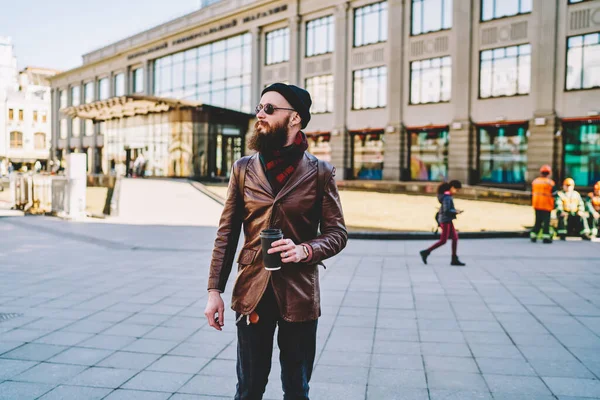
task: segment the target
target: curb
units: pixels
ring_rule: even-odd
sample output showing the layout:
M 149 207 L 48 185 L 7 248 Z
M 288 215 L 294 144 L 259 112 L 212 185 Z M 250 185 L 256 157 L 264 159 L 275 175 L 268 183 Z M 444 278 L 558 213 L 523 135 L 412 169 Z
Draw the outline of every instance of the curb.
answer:
M 421 232 L 371 232 L 349 231 L 347 236 L 351 239 L 372 240 L 438 240 L 441 235 L 437 233 Z M 498 232 L 491 231 L 487 232 L 459 232 L 459 239 L 486 239 L 509 238 L 524 238 L 528 237 L 529 233 L 528 231 L 512 231 Z

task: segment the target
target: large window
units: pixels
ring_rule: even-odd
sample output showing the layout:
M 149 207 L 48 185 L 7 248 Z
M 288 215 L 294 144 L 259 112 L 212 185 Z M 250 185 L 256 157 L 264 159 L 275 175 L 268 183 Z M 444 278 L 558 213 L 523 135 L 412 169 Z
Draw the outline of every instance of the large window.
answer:
M 81 104 L 80 91 L 80 87 L 78 86 L 75 86 L 71 87 L 71 106 L 77 106 Z
M 142 68 L 136 68 L 138 69 L 133 70 L 132 74 L 133 88 L 133 93 L 143 93 L 144 91 L 144 69 Z
M 520 14 L 529 13 L 532 11 L 532 0 L 482 0 L 481 5 L 481 20 L 486 21 Z
M 99 100 L 105 100 L 109 98 L 110 97 L 109 88 L 109 79 L 107 78 L 101 78 L 98 82 L 98 96 Z
M 66 118 L 62 118 L 60 121 L 59 130 L 59 135 L 60 139 L 67 139 L 68 135 L 68 130 L 67 125 L 68 127 L 68 121 Z
M 353 178 L 357 179 L 372 180 L 381 180 L 383 176 L 384 146 L 383 131 L 377 132 L 351 132 L 352 168 Z
M 335 35 L 334 34 L 334 24 L 333 15 L 309 21 L 306 25 L 306 55 L 307 57 L 334 52 Z
M 385 1 L 354 9 L 354 47 L 362 46 L 387 41 L 388 21 L 387 2 Z
M 114 76 L 114 96 L 123 96 L 125 93 L 125 77 L 123 73 L 120 73 Z
M 333 75 L 325 75 L 323 76 L 319 76 L 306 79 L 306 85 L 305 83 L 306 90 L 310 93 L 313 100 L 310 112 L 314 114 L 333 112 L 334 85 L 333 80 Z
M 568 38 L 567 45 L 568 49 L 567 54 L 566 89 L 571 90 L 595 88 L 600 87 L 600 32 L 585 35 L 572 37 Z
M 451 95 L 451 58 L 449 57 L 436 58 L 412 62 L 411 67 L 410 104 L 437 103 L 450 101 Z
M 74 137 L 78 137 L 80 136 L 81 126 L 81 120 L 77 117 L 75 118 L 73 118 L 71 122 L 72 124 L 71 136 Z
M 595 182 L 600 181 L 600 121 L 585 123 L 563 123 L 564 159 L 564 175 L 573 178 L 577 185 L 582 185 L 593 186 Z
M 66 108 L 68 104 L 67 101 L 67 94 L 66 90 L 60 90 L 59 95 L 60 110 L 61 109 Z
M 387 106 L 387 69 L 385 66 L 354 71 L 353 76 L 353 109 L 357 110 L 361 109 L 379 108 Z
M 330 143 L 331 135 L 330 133 L 319 133 L 306 133 L 308 144 L 309 146 L 308 151 L 315 156 L 320 159 L 331 163 L 331 157 L 332 151 Z
M 410 163 L 411 179 L 421 181 L 444 181 L 448 179 L 448 127 L 443 128 L 429 129 L 409 130 L 408 133 L 410 140 Z
M 526 44 L 524 45 L 482 51 L 480 55 L 480 98 L 499 97 L 529 94 L 530 90 L 531 58 L 531 45 Z
M 94 82 L 88 82 L 84 84 L 84 102 L 86 103 L 90 103 L 94 101 Z
M 519 184 L 524 183 L 526 179 L 527 163 L 527 136 L 528 124 L 519 125 L 489 126 L 478 126 L 477 129 L 479 137 L 479 157 L 480 181 L 488 183 Z
M 289 46 L 290 42 L 289 33 L 289 28 L 283 28 L 266 33 L 266 41 L 265 64 L 268 65 L 280 63 L 288 61 L 290 58 L 290 50 Z
M 412 35 L 416 35 L 448 29 L 452 28 L 452 15 L 453 9 L 452 0 L 412 0 L 411 29 Z
M 23 132 L 14 131 L 10 133 L 10 148 L 22 148 L 23 146 Z
M 247 33 L 222 40 L 157 59 L 154 64 L 154 94 L 161 97 L 179 98 L 199 101 L 203 103 L 245 112 L 251 112 L 250 97 L 251 73 L 251 34 Z
M 37 150 L 44 150 L 46 147 L 46 134 L 42 132 L 36 132 L 34 135 L 34 149 Z

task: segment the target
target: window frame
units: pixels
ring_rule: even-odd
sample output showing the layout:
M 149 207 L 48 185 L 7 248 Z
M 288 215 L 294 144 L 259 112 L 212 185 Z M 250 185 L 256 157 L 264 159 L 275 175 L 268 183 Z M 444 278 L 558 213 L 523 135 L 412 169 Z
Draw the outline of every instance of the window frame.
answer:
M 145 74 L 144 76 L 145 71 L 144 67 L 141 66 L 136 68 L 131 71 L 131 81 L 132 81 L 131 85 L 131 89 L 133 94 L 140 94 L 145 92 Z M 142 76 L 141 77 L 141 85 L 142 85 L 141 89 L 136 87 L 136 82 L 137 74 L 141 71 Z
M 326 101 L 326 111 L 312 111 L 311 109 L 311 114 L 318 115 L 326 114 L 330 114 L 334 112 L 335 108 L 335 95 L 334 88 L 335 83 L 333 74 L 325 74 L 323 75 L 312 76 L 305 78 L 304 84 L 307 91 L 309 88 L 308 81 L 310 80 L 322 78 L 331 78 L 330 82 L 328 81 L 320 84 L 325 86 L 326 92 L 329 88 L 330 84 L 332 88 L 332 94 L 331 105 L 328 98 Z M 328 107 L 331 106 L 331 109 Z M 314 106 L 314 100 L 313 103 Z
M 113 97 L 119 97 L 127 95 L 126 81 L 124 72 L 119 72 L 113 75 Z M 122 92 L 124 93 L 118 94 L 117 91 L 117 87 L 119 78 L 122 78 Z
M 387 101 L 388 101 L 387 97 L 390 93 L 387 93 L 387 82 L 388 76 L 387 65 L 379 65 L 381 66 L 372 67 L 357 69 L 352 71 L 352 89 L 351 87 L 352 93 L 352 106 L 351 111 L 361 111 L 368 110 L 383 109 L 388 106 Z M 385 87 L 386 93 L 386 102 L 384 106 L 369 107 L 355 108 L 355 88 L 356 80 L 355 76 L 356 72 L 364 71 L 369 70 L 373 70 L 375 69 L 384 69 L 385 71 L 386 82 L 385 83 L 386 89 Z M 379 96 L 379 92 L 380 88 L 378 86 L 378 98 Z M 380 78 L 379 74 L 377 78 Z
M 21 131 L 11 131 L 9 134 L 9 148 L 12 149 L 23 149 L 23 132 Z M 14 134 L 15 138 L 12 138 Z M 17 136 L 17 134 L 19 135 L 21 136 Z M 21 140 L 17 140 L 17 138 L 19 139 Z M 16 143 L 17 145 L 14 144 Z
M 564 92 L 572 92 L 592 90 L 596 90 L 600 89 L 600 84 L 597 86 L 587 87 L 583 87 L 584 74 L 584 70 L 582 70 L 580 82 L 581 86 L 580 88 L 569 89 L 567 88 L 568 68 L 568 64 L 569 60 L 568 55 L 570 49 L 569 46 L 569 40 L 576 37 L 581 37 L 583 42 L 585 36 L 592 35 L 598 35 L 599 39 L 599 43 L 595 45 L 600 46 L 600 31 L 578 35 L 566 36 L 565 55 L 565 64 L 564 87 Z M 584 58 L 584 51 L 586 44 L 579 47 L 582 48 L 582 61 Z
M 506 98 L 527 96 L 531 94 L 531 59 L 532 55 L 533 47 L 530 43 L 524 43 L 503 47 L 499 47 L 481 50 L 479 52 L 479 58 L 478 81 L 478 100 L 485 100 L 502 98 Z M 482 54 L 487 51 L 491 51 L 493 55 L 493 50 L 506 49 L 514 47 L 518 48 L 526 45 L 530 46 L 529 51 L 530 60 L 529 83 L 529 89 L 528 93 L 518 93 L 519 82 L 518 78 L 519 66 L 518 59 L 521 54 L 517 54 L 517 93 L 510 95 L 504 95 L 496 96 L 492 95 L 488 97 L 481 97 L 481 76 Z M 494 75 L 492 69 L 492 84 Z M 491 61 L 496 61 L 493 57 Z
M 574 143 L 567 143 L 567 140 L 571 137 L 568 130 L 573 129 L 581 129 L 582 126 L 587 125 L 600 125 L 600 120 L 596 119 L 589 119 L 591 120 L 562 121 L 561 124 L 562 135 L 561 136 L 561 149 L 562 153 L 561 162 L 561 168 L 566 175 L 567 171 L 567 155 L 571 153 L 567 151 L 567 146 Z M 596 181 L 593 177 L 590 182 L 588 175 L 588 182 L 585 184 L 578 184 L 577 186 L 589 187 L 591 188 Z M 569 171 L 570 174 L 574 171 Z
M 577 4 L 588 2 L 595 1 L 593 0 L 580 0 L 576 1 L 572 0 L 568 0 L 568 5 Z
M 424 132 L 435 132 L 439 134 L 446 132 L 445 145 L 444 143 L 443 161 L 446 171 L 446 179 L 448 178 L 449 158 L 449 145 L 450 127 L 448 126 L 440 127 L 442 126 L 432 126 L 434 127 L 412 128 L 407 128 L 404 130 L 406 134 L 407 156 L 407 164 L 406 168 L 409 174 L 409 181 L 414 182 L 441 182 L 445 180 L 432 180 L 412 179 L 412 157 L 413 153 L 412 148 L 412 135 Z
M 452 88 L 451 84 L 452 76 L 452 58 L 449 54 L 448 56 L 436 57 L 426 59 L 414 60 L 409 62 L 409 89 L 408 104 L 412 106 L 426 105 L 437 104 L 449 103 L 452 99 Z M 450 69 L 450 96 L 448 100 L 442 100 L 435 102 L 425 102 L 413 103 L 412 100 L 413 87 L 412 69 L 413 63 L 417 62 L 430 61 L 435 60 L 440 59 L 440 64 L 439 68 L 440 74 L 440 100 L 442 97 L 442 70 L 445 66 L 443 64 L 443 59 L 449 59 L 450 63 L 449 67 Z M 422 71 L 423 69 L 418 70 Z
M 389 26 L 389 9 L 387 0 L 378 1 L 357 7 L 353 9 L 352 20 L 353 33 L 352 38 L 352 47 L 356 48 L 379 44 L 380 43 L 386 43 L 389 39 L 387 31 L 385 33 L 385 38 L 383 41 L 381 38 L 382 31 L 381 30 L 381 16 L 382 10 L 381 7 L 378 11 L 379 16 L 378 37 L 377 42 L 365 43 L 358 45 L 355 43 L 357 42 L 356 29 L 357 12 L 367 7 L 371 7 L 375 5 L 381 5 L 385 3 L 385 12 L 387 21 L 386 24 L 386 28 L 390 27 Z M 363 37 L 365 31 L 363 28 Z
M 14 113 L 15 114 L 14 112 L 14 108 L 8 108 L 8 117 L 7 115 L 8 121 L 14 121 L 14 115 L 15 117 Z
M 290 26 L 279 28 L 266 32 L 265 33 L 265 39 L 264 66 L 271 66 L 285 63 L 290 61 L 291 57 L 290 50 L 290 43 Z M 287 59 L 285 54 L 283 61 L 279 61 L 268 63 L 269 56 L 269 36 L 284 31 L 287 33 L 282 36 L 287 37 Z M 286 53 L 286 50 L 284 46 L 284 53 Z
M 46 133 L 37 131 L 39 132 L 37 132 L 34 133 L 34 150 L 45 150 L 46 148 L 46 141 L 47 137 Z M 38 141 L 42 140 L 41 141 L 42 146 L 40 147 L 37 146 L 38 142 Z M 36 139 L 40 137 L 43 137 L 43 140 L 39 139 L 41 140 Z
M 443 27 L 444 16 L 446 11 L 444 8 L 447 0 L 440 0 L 442 5 L 442 11 L 441 15 L 442 19 L 441 28 L 437 30 L 428 31 L 419 33 L 413 33 L 414 25 L 414 6 L 415 2 L 419 2 L 423 3 L 428 0 L 410 0 L 410 36 L 413 37 L 419 36 L 432 33 L 447 31 L 451 30 L 454 24 L 453 18 L 452 17 L 450 27 L 446 28 Z M 452 13 L 453 7 L 453 1 L 460 1 L 458 0 L 448 0 L 452 2 L 450 9 L 450 13 Z M 423 13 L 422 12 L 421 19 L 421 26 L 423 26 Z
M 330 14 L 322 17 L 320 17 L 307 21 L 305 25 L 305 53 L 304 57 L 309 58 L 327 54 L 332 54 L 335 50 L 335 22 L 334 15 Z M 330 25 L 333 29 L 332 35 L 333 35 L 332 49 L 327 49 L 325 52 L 319 53 L 308 54 L 309 49 L 308 46 L 309 28 L 309 24 L 317 22 L 318 21 L 326 20 L 325 25 L 327 28 L 327 48 L 330 43 L 329 32 Z
M 23 109 L 19 109 L 18 112 L 18 121 L 20 122 L 24 122 L 24 111 Z
M 516 16 L 531 14 L 533 11 L 533 3 L 532 6 L 532 10 L 524 12 L 517 12 L 516 14 L 506 15 L 499 17 L 495 17 L 495 16 L 490 19 L 485 19 L 483 14 L 484 8 L 483 4 L 485 0 L 480 0 L 479 5 L 480 3 L 480 14 L 479 19 L 481 24 L 482 23 L 499 20 L 507 18 L 512 18 Z M 496 1 L 508 1 L 506 0 L 488 0 L 493 2 L 493 12 L 495 15 L 496 7 Z M 523 0 L 513 0 L 518 2 L 519 8 L 520 10 Z

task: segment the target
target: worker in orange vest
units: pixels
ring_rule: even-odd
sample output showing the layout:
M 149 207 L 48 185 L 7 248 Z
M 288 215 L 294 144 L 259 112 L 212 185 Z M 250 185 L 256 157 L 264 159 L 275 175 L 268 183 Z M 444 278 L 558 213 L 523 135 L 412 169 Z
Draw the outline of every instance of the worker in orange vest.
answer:
M 540 169 L 540 176 L 532 182 L 532 205 L 535 211 L 535 224 L 530 233 L 530 240 L 535 243 L 541 228 L 542 232 L 543 243 L 552 243 L 552 239 L 550 233 L 550 222 L 551 212 L 555 206 L 555 182 L 550 178 L 552 171 L 550 165 L 543 165 Z
M 600 181 L 597 181 L 593 188 L 593 192 L 590 192 L 586 200 L 586 204 L 589 215 L 588 223 L 591 228 L 591 233 L 593 237 L 598 237 L 598 231 L 600 223 Z
M 573 178 L 566 178 L 563 182 L 563 190 L 558 192 L 556 198 L 555 197 L 558 222 L 558 234 L 562 240 L 565 240 L 570 227 L 576 226 L 576 229 L 580 229 L 578 233 L 585 240 L 590 240 L 590 232 L 587 219 L 587 215 L 582 197 L 578 192 L 574 190 L 575 184 Z

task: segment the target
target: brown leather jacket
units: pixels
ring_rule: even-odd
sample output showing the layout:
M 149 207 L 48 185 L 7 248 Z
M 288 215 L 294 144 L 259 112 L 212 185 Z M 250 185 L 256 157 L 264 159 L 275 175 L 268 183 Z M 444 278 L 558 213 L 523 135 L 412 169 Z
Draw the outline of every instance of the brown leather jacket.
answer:
M 242 224 L 245 238 L 244 245 L 238 257 L 238 271 L 233 290 L 231 309 L 245 315 L 250 314 L 258 303 L 271 280 L 282 318 L 290 322 L 299 322 L 317 319 L 321 313 L 318 263 L 340 252 L 347 244 L 347 233 L 335 178 L 335 168 L 326 163 L 321 212 L 319 216 L 319 202 L 317 198 L 317 159 L 306 151 L 297 168 L 275 197 L 257 154 L 252 155 L 247 165 L 243 193 L 239 189 L 240 160 L 236 161 L 230 178 L 226 203 L 220 221 L 211 261 L 208 284 L 208 288 L 224 291 L 227 280 L 230 274 Z M 261 245 L 259 233 L 266 228 L 280 228 L 286 238 L 290 238 L 297 244 L 309 244 L 312 249 L 312 258 L 307 262 L 283 264 L 280 270 L 269 272 L 263 267 Z M 321 234 L 318 236 L 319 220 Z

